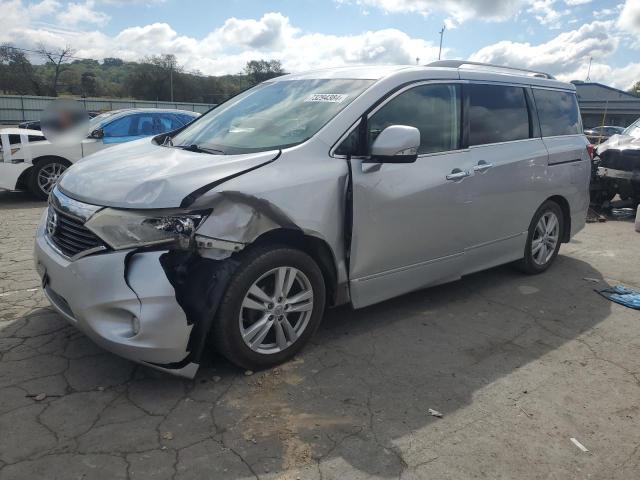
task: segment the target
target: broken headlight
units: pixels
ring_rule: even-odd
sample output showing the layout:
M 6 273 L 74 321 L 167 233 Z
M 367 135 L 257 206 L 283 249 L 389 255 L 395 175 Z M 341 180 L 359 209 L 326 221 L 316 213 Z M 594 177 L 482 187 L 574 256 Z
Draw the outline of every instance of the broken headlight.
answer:
M 176 211 L 134 211 L 120 210 L 107 208 L 97 213 L 84 225 L 115 250 L 137 247 L 160 245 L 165 245 L 170 248 L 188 249 L 192 246 L 196 228 L 207 217 L 207 212 L 191 212 L 187 213 Z

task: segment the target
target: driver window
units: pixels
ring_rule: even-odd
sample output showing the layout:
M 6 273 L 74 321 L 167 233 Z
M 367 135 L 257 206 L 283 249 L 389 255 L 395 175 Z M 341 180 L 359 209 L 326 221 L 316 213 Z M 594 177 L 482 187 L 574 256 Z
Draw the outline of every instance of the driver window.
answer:
M 415 87 L 400 94 L 388 102 L 368 119 L 368 152 L 376 137 L 389 125 L 404 125 L 416 127 L 420 132 L 421 141 L 418 153 L 423 154 L 455 150 L 460 149 L 461 108 L 460 89 L 459 85 L 433 84 Z

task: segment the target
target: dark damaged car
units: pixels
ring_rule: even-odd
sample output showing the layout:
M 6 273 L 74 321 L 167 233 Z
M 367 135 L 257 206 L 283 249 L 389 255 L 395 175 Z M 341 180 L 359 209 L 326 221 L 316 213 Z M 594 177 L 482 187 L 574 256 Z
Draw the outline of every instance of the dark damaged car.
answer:
M 609 201 L 618 194 L 622 200 L 630 200 L 636 204 L 640 203 L 640 118 L 627 128 L 619 135 L 615 135 L 597 147 L 594 159 L 594 169 L 591 189 L 593 199 L 598 203 Z
M 433 66 L 353 67 L 282 76 L 264 83 L 224 103 L 181 130 L 113 147 L 80 161 L 64 173 L 53 192 L 36 234 L 35 258 L 46 296 L 58 312 L 106 349 L 138 362 L 191 378 L 195 374 L 209 340 L 233 363 L 255 371 L 290 359 L 314 334 L 326 308 L 347 303 L 358 309 L 427 286 L 451 281 L 473 272 L 514 261 L 527 273 L 541 273 L 552 264 L 561 245 L 584 226 L 591 164 L 573 86 L 536 73 L 489 69 L 464 69 L 454 62 Z

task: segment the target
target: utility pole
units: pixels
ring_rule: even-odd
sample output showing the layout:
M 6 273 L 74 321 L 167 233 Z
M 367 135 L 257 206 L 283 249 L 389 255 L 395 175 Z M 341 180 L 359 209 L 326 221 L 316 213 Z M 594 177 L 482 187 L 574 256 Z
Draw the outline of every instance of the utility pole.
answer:
M 443 36 L 445 31 L 445 27 L 443 24 L 443 26 L 440 32 L 439 31 L 440 37 L 440 45 L 439 49 L 438 60 L 442 59 L 441 58 L 442 46 L 443 40 Z
M 590 73 L 592 62 L 592 57 L 590 57 L 589 61 L 588 70 L 586 78 L 585 82 L 590 80 Z
M 170 92 L 171 102 L 175 101 L 174 100 L 173 81 L 173 65 L 171 65 L 170 68 Z

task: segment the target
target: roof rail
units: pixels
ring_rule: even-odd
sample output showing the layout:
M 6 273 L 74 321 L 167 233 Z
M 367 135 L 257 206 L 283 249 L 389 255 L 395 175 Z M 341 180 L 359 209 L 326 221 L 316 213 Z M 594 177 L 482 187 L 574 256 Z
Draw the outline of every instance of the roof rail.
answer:
M 555 77 L 547 73 L 533 70 L 505 66 L 486 63 L 477 62 L 461 60 L 438 60 L 440 61 L 435 61 L 428 64 L 425 66 L 432 67 L 438 67 L 455 68 L 459 69 L 463 65 L 469 65 L 487 67 L 499 69 L 508 70 L 532 74 L 537 77 L 555 80 Z

